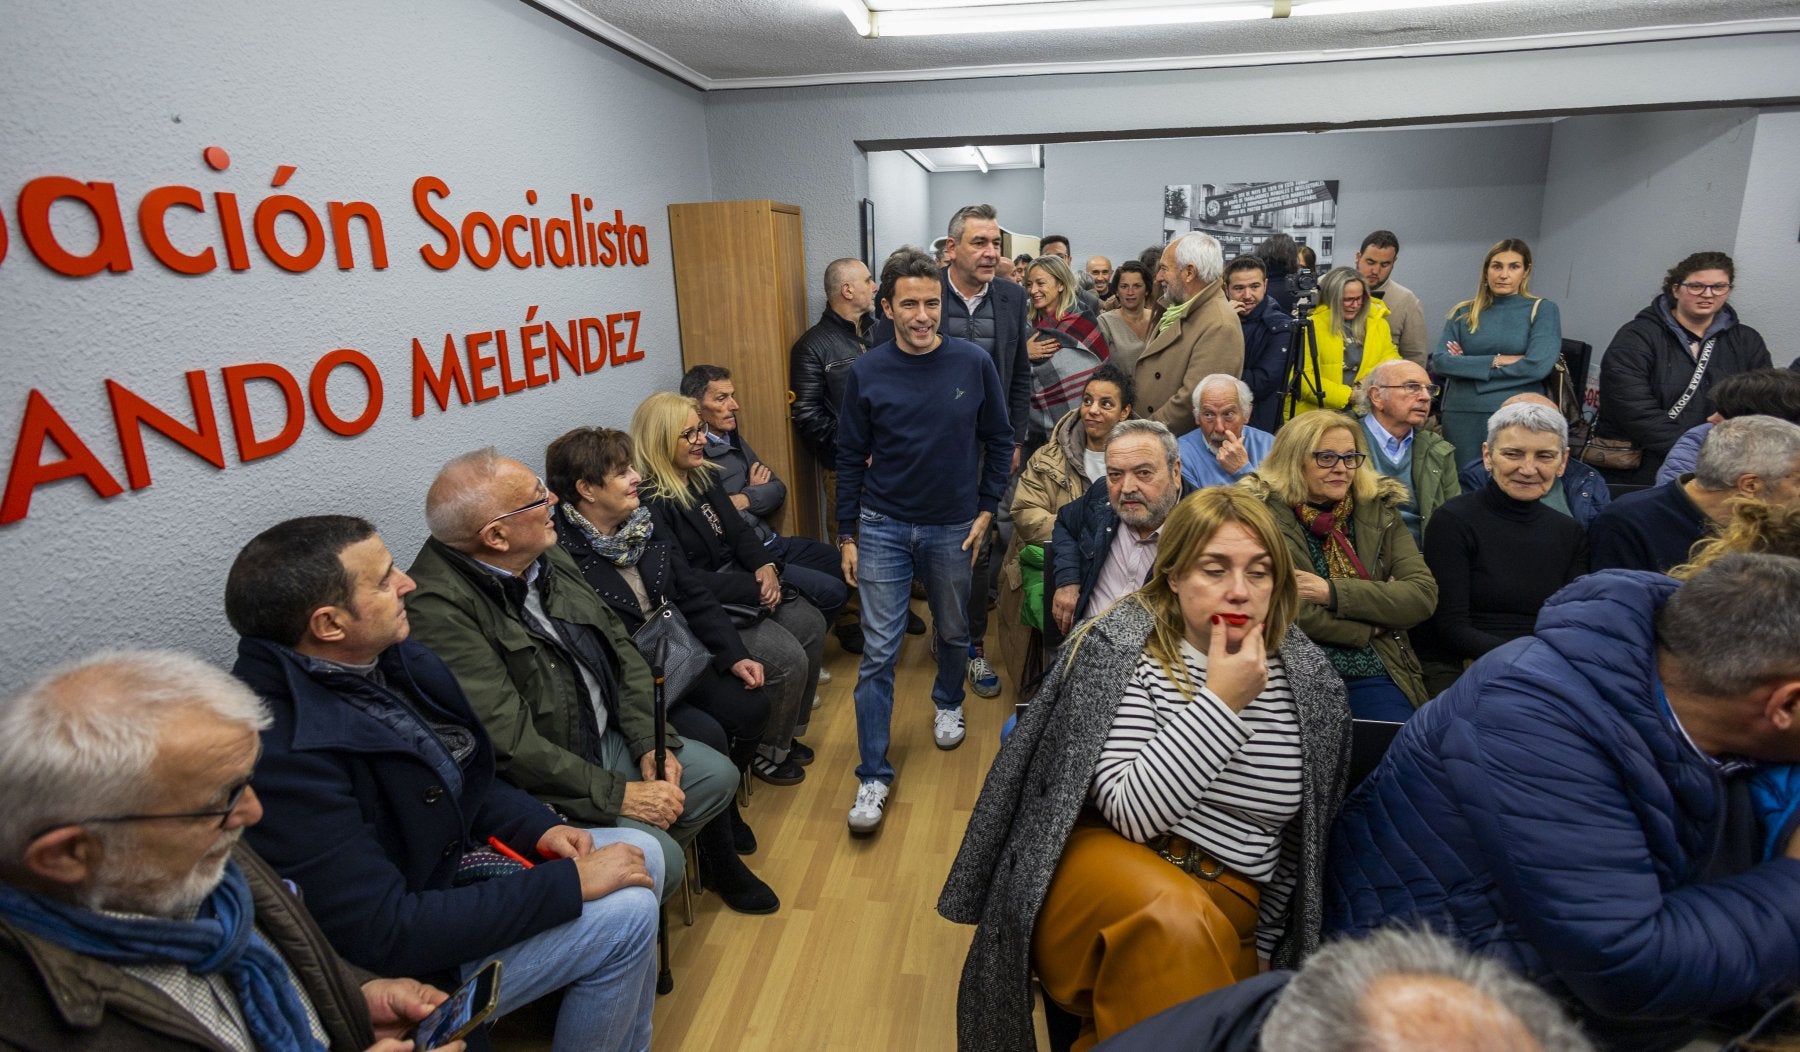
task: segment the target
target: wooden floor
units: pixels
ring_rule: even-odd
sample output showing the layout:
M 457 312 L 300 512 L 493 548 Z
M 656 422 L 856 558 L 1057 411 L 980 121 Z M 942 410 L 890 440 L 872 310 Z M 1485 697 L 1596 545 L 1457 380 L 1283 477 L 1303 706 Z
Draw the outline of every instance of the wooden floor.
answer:
M 925 636 L 907 636 L 897 672 L 890 760 L 898 772 L 882 829 L 868 838 L 851 838 L 845 820 L 858 786 L 853 690 L 858 659 L 828 639 L 825 665 L 832 673 L 805 739 L 818 753 L 802 784 L 783 788 L 756 782 L 745 816 L 759 838 L 759 851 L 745 860 L 779 895 L 783 907 L 773 915 L 753 917 L 732 913 L 711 893 L 695 900 L 695 925 L 683 927 L 679 899 L 671 903 L 671 940 L 675 989 L 658 1000 L 654 1019 L 656 1052 L 716 1050 L 938 1050 L 954 1048 L 955 990 L 972 929 L 943 920 L 933 908 L 1014 700 L 1011 681 L 997 698 L 965 697 L 966 740 L 958 750 L 942 752 L 933 744 L 930 688 L 935 669 Z M 546 1049 L 548 1043 L 502 1026 L 495 1045 L 506 1052 Z

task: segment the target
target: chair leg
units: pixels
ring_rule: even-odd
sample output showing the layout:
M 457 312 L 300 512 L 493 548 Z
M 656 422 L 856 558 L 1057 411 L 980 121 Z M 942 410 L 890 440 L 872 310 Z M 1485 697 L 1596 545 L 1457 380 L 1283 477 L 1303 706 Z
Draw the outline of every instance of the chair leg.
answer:
M 740 780 L 738 792 L 739 807 L 747 807 L 749 800 L 753 793 L 753 780 L 748 766 L 740 769 Z

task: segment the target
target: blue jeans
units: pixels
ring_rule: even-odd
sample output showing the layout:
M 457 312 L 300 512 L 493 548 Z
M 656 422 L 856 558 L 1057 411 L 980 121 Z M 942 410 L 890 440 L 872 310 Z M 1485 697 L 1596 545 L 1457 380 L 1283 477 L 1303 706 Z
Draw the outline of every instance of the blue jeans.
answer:
M 1388 676 L 1346 677 L 1347 699 L 1353 718 L 1403 723 L 1410 719 L 1415 710 L 1410 700 Z
M 855 773 L 860 781 L 877 780 L 891 784 L 895 771 L 886 759 L 893 705 L 894 673 L 909 611 L 911 582 L 917 577 L 924 582 L 937 640 L 937 671 L 931 698 L 940 710 L 959 707 L 963 699 L 968 646 L 967 607 L 971 581 L 970 553 L 961 549 L 973 520 L 951 525 L 913 525 L 864 509 L 860 515 L 857 574 L 864 642 L 858 681 L 854 691 L 860 761 Z
M 461 968 L 464 982 L 491 959 L 502 960 L 499 1003 L 495 1015 L 504 1015 L 552 991 L 564 990 L 552 1046 L 553 1052 L 647 1052 L 650 1046 L 655 981 L 659 908 L 657 891 L 633 886 L 584 903 L 579 917 Z M 622 842 L 639 848 L 658 890 L 664 886 L 663 855 L 655 839 L 637 830 L 625 828 L 590 828 L 596 848 Z

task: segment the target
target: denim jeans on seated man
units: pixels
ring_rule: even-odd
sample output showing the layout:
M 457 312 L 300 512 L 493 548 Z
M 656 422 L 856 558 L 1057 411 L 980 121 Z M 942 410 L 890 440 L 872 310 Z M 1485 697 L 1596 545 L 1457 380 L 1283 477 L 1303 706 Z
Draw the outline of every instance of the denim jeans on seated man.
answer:
M 938 710 L 953 710 L 962 704 L 969 643 L 966 613 L 970 583 L 970 553 L 963 548 L 973 521 L 943 525 L 913 525 L 866 509 L 860 513 L 857 572 L 865 646 L 854 693 L 860 762 L 855 772 L 859 781 L 892 782 L 896 773 L 886 757 L 894 702 L 894 672 L 909 610 L 911 581 L 916 577 L 925 584 L 937 645 L 937 671 L 931 697 Z
M 579 918 L 463 966 L 462 977 L 465 982 L 494 958 L 503 962 L 496 1018 L 554 991 L 563 990 L 552 1052 L 649 1052 L 655 992 L 659 892 L 632 886 L 584 903 Z M 596 848 L 622 842 L 639 848 L 658 891 L 669 887 L 655 839 L 634 828 L 594 828 L 589 830 Z

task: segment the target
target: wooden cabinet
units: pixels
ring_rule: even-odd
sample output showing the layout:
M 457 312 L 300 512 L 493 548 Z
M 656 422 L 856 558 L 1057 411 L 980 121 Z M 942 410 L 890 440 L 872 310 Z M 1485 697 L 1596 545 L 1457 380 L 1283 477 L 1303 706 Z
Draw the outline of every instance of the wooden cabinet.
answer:
M 788 385 L 789 349 L 812 322 L 806 310 L 805 267 L 800 210 L 795 206 L 765 200 L 672 204 L 669 213 L 683 368 L 710 363 L 730 370 L 740 406 L 740 428 L 745 439 L 789 490 L 776 527 L 786 535 L 821 537 L 817 474 L 813 458 L 796 435 L 790 420 Z

